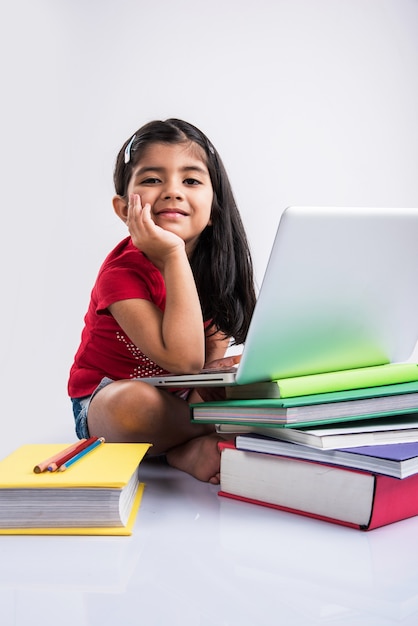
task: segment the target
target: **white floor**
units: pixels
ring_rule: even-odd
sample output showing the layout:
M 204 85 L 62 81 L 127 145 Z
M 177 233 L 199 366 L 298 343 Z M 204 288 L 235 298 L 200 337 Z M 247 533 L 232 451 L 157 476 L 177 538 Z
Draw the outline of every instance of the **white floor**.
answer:
M 218 497 L 216 487 L 201 483 L 182 473 L 160 464 L 146 463 L 141 466 L 141 477 L 147 484 L 133 535 L 129 537 L 0 537 L 0 613 L 2 626 L 101 626 L 135 625 L 221 626 L 308 625 L 319 624 L 361 626 L 416 625 L 418 621 L 418 518 L 365 533 L 310 519 Z

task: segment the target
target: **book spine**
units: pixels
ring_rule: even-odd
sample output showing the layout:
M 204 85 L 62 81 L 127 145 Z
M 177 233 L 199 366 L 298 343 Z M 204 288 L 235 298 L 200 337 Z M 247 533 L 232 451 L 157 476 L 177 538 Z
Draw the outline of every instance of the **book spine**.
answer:
M 379 475 L 376 476 L 374 498 L 371 518 L 367 528 L 369 530 L 383 526 L 418 515 L 418 473 L 409 477 L 402 479 L 395 479 L 387 476 Z

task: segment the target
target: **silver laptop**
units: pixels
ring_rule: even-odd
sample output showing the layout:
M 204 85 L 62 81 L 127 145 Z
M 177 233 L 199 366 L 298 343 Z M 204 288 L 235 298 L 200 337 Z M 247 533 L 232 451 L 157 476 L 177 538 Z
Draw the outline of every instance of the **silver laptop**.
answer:
M 232 371 L 207 370 L 198 375 L 166 375 L 141 379 L 151 384 L 164 387 L 243 384 L 408 360 L 418 340 L 418 208 L 290 207 L 283 211 L 239 365 Z

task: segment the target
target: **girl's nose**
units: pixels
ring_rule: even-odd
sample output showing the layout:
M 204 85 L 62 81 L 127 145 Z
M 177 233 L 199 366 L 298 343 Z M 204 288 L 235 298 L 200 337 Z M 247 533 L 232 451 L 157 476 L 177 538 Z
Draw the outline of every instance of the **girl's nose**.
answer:
M 173 181 L 167 181 L 162 190 L 162 197 L 167 200 L 175 198 L 178 199 L 182 199 L 184 196 L 182 191 L 181 186 L 177 181 L 171 180 Z

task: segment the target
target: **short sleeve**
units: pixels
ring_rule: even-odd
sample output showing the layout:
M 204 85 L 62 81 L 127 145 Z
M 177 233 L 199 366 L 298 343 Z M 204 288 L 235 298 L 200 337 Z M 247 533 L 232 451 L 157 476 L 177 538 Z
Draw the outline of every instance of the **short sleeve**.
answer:
M 151 301 L 163 310 L 165 305 L 165 287 L 163 277 L 159 271 L 142 253 L 132 246 L 132 250 L 129 250 L 119 258 L 117 263 L 110 262 L 101 267 L 95 286 L 96 293 L 94 298 L 96 305 L 96 313 L 105 313 L 110 305 L 118 301 L 137 298 Z

